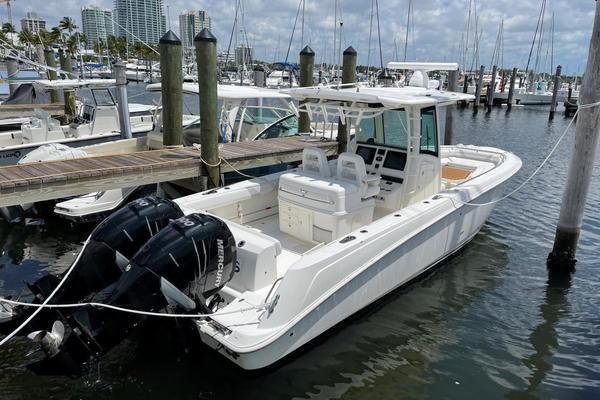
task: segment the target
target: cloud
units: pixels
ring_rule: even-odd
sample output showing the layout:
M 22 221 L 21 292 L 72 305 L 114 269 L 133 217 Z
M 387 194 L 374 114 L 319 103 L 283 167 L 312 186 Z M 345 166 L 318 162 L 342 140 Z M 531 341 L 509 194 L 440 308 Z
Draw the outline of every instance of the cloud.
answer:
M 505 67 L 524 67 L 529 53 L 542 0 L 414 0 L 413 21 L 414 30 L 410 31 L 407 53 L 409 60 L 432 61 L 460 61 L 469 2 L 476 2 L 481 39 L 479 43 L 480 52 L 479 63 L 486 65 L 491 61 L 500 22 L 504 19 L 504 45 L 503 58 Z M 255 46 L 255 56 L 266 61 L 281 60 L 285 58 L 300 0 L 242 0 L 245 31 L 250 45 Z M 545 29 L 549 27 L 554 12 L 554 65 L 562 64 L 564 73 L 572 73 L 585 67 L 595 8 L 595 3 L 588 0 L 548 0 Z M 374 15 L 371 33 L 371 0 L 339 0 L 338 21 L 343 21 L 341 40 L 342 50 L 351 44 L 359 53 L 359 63 L 376 65 L 380 63 L 376 19 Z M 306 0 L 304 19 L 304 44 L 309 44 L 317 54 L 316 62 L 332 62 L 339 51 L 339 31 L 337 49 L 333 49 L 334 37 L 334 0 Z M 403 59 L 405 44 L 408 0 L 378 0 L 383 58 L 384 63 L 395 58 Z M 220 49 L 226 49 L 231 33 L 237 0 L 167 0 L 172 29 L 178 34 L 178 14 L 191 8 L 207 10 L 213 19 L 213 32 L 218 39 Z M 80 8 L 91 1 L 61 1 L 58 8 L 57 3 L 44 0 L 29 0 L 12 3 L 14 20 L 19 21 L 27 11 L 35 11 L 53 26 L 64 16 L 70 16 L 81 22 Z M 548 30 L 544 29 L 545 42 L 538 61 L 539 68 L 548 70 L 550 66 L 549 57 L 550 40 Z M 290 52 L 290 60 L 296 60 L 301 47 L 301 23 L 298 21 Z M 112 0 L 97 0 L 95 4 L 112 8 Z M 242 40 L 242 35 L 238 32 L 238 41 Z M 3 6 L 0 12 L 5 13 Z

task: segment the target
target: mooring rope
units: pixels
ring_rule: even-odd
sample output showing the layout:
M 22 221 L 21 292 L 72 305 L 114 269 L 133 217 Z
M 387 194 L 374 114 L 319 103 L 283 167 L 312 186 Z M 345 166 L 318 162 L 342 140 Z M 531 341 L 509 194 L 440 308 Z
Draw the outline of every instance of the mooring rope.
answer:
M 4 303 L 13 305 L 29 307 L 37 307 L 39 311 L 44 308 L 53 309 L 60 309 L 77 308 L 85 306 L 90 306 L 94 307 L 111 309 L 117 311 L 133 314 L 156 317 L 179 318 L 186 318 L 199 319 L 211 317 L 235 314 L 257 310 L 263 310 L 270 307 L 272 303 L 263 303 L 259 305 L 228 311 L 217 312 L 208 314 L 172 314 L 139 310 L 102 303 L 93 302 L 62 304 L 42 304 L 23 302 L 6 299 L 0 297 L 0 303 Z
M 456 202 L 463 205 L 478 207 L 492 205 L 504 200 L 512 196 L 518 192 L 537 175 L 553 155 L 568 132 L 580 111 L 581 110 L 600 106 L 600 102 L 590 103 L 591 104 L 580 105 L 567 126 L 565 130 L 560 136 L 555 144 L 549 153 L 531 175 L 527 178 L 515 189 L 510 192 L 506 195 L 498 199 L 489 202 L 481 203 L 472 203 L 463 201 L 449 194 L 440 194 L 441 197 L 450 199 L 452 202 Z

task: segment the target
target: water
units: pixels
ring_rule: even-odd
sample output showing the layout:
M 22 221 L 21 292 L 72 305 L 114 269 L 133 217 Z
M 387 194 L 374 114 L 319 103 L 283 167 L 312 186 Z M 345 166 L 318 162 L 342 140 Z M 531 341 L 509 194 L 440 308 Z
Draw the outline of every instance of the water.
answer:
M 600 240 L 600 184 L 596 166 L 578 253 L 578 269 L 570 282 L 549 282 L 545 261 L 551 246 L 574 135 L 569 135 L 540 175 L 515 196 L 500 203 L 481 232 L 461 252 L 428 277 L 389 296 L 275 368 L 257 373 L 246 373 L 204 348 L 185 354 L 161 326 L 152 327 L 110 352 L 92 373 L 77 379 L 34 376 L 24 368 L 27 353 L 35 348 L 26 340 L 18 339 L 0 349 L 0 399 L 70 398 L 75 399 L 167 399 L 282 399 L 511 398 L 599 398 L 600 392 L 600 284 L 598 244 Z M 517 186 L 544 158 L 569 122 L 559 116 L 549 124 L 546 111 L 516 109 L 509 116 L 499 109 L 474 116 L 468 109 L 455 117 L 455 142 L 495 146 L 515 152 L 524 160 L 523 168 L 506 190 Z M 15 294 L 24 289 L 23 280 L 31 281 L 48 271 L 60 271 L 69 265 L 91 228 L 73 230 L 55 219 L 43 227 L 13 227 L 0 223 L 0 295 Z

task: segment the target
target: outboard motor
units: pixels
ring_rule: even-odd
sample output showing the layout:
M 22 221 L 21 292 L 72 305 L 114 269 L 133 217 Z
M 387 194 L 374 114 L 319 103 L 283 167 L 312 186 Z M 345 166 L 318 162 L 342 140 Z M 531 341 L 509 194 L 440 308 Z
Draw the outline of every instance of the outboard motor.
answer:
M 143 245 L 149 239 L 170 223 L 171 220 L 178 218 L 183 214 L 175 203 L 155 196 L 149 196 L 132 202 L 103 221 L 92 233 L 76 260 L 72 271 L 61 288 L 52 299 L 51 303 L 59 304 L 85 302 L 98 292 L 119 279 L 130 259 Z M 42 303 L 57 286 L 62 279 L 54 275 L 47 275 L 27 286 L 35 296 L 34 302 Z M 24 307 L 13 307 L 12 317 L 0 319 L 0 333 L 6 333 L 11 331 L 30 315 L 33 309 Z M 43 329 L 52 323 L 59 317 L 55 311 L 47 309 L 41 312 L 27 326 L 32 329 Z M 62 310 L 60 315 L 65 316 L 65 310 Z
M 91 301 L 144 312 L 211 313 L 207 303 L 208 299 L 220 290 L 232 278 L 235 271 L 236 259 L 235 239 L 226 224 L 216 217 L 200 214 L 192 214 L 175 220 L 148 241 L 133 257 L 119 280 L 96 294 Z M 145 315 L 86 306 L 78 309 L 67 318 L 71 332 L 59 349 L 43 362 L 45 372 L 71 370 L 76 366 L 82 367 L 85 363 L 106 352 L 126 338 L 133 328 L 146 319 Z

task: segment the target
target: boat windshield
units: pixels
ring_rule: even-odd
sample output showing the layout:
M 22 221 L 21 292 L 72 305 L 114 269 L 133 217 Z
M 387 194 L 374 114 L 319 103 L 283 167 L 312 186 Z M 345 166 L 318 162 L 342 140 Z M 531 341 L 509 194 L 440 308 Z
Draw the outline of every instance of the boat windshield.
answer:
M 373 118 L 373 115 L 366 115 L 361 119 L 360 123 L 357 127 L 357 143 L 395 147 L 403 149 L 407 149 L 408 143 L 408 128 L 406 111 L 402 109 L 397 110 L 388 110 Z

